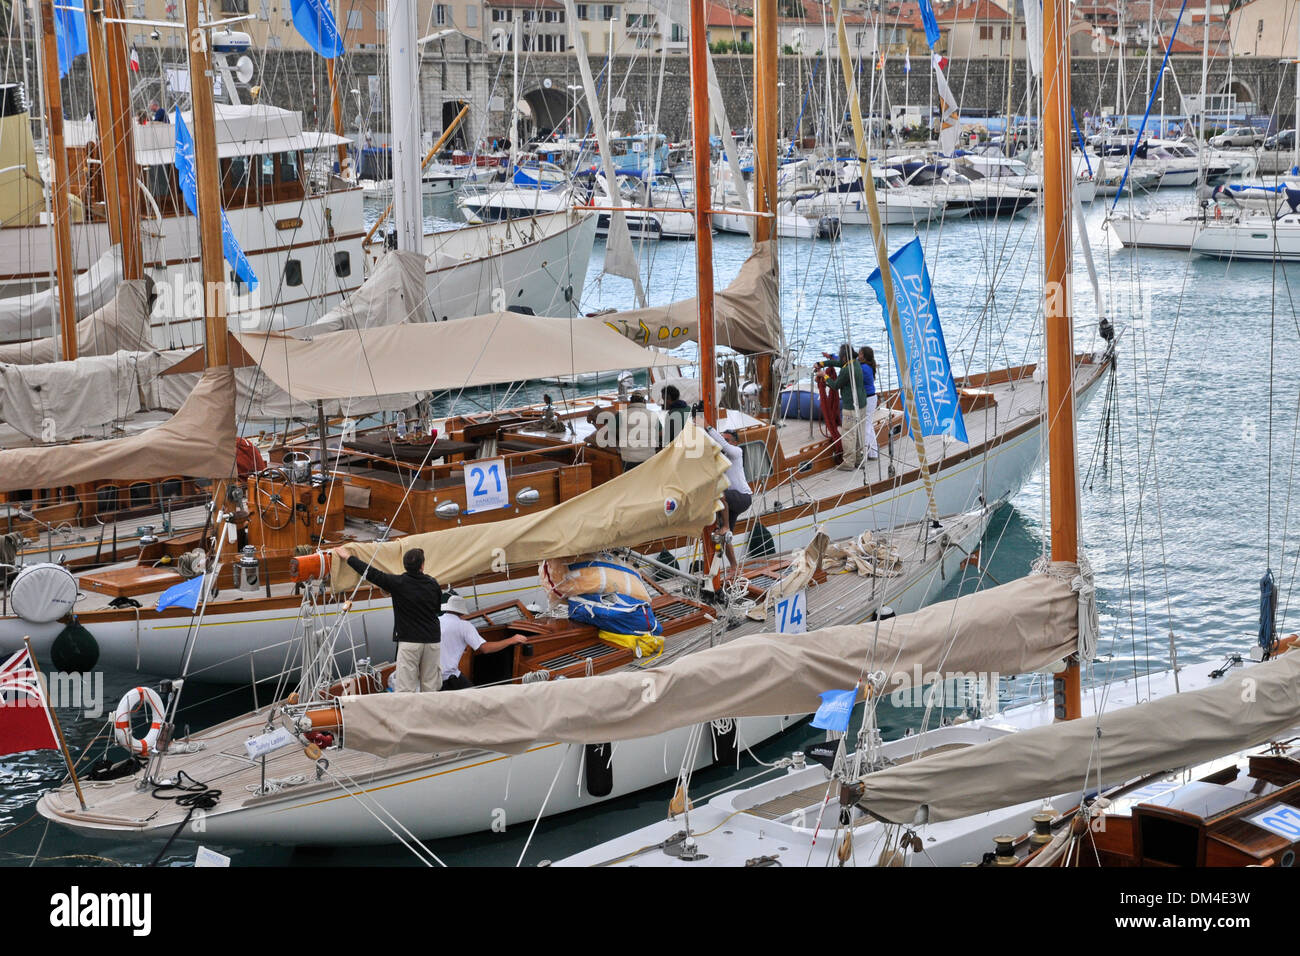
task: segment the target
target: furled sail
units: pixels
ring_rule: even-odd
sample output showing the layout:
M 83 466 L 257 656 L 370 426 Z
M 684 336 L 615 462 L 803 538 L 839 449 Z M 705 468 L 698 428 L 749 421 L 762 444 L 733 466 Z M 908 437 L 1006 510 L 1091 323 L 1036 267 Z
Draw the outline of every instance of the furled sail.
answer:
M 149 279 L 123 280 L 110 301 L 77 323 L 77 356 L 93 356 L 110 355 L 119 351 L 146 351 L 150 349 L 148 291 Z M 59 361 L 59 344 L 55 337 L 46 338 L 0 346 L 0 364 L 32 365 Z
M 704 432 L 690 423 L 668 447 L 636 468 L 558 505 L 501 521 L 406 536 L 395 541 L 348 546 L 356 556 L 389 573 L 402 573 L 403 554 L 416 547 L 425 550 L 425 571 L 443 582 L 462 581 L 504 563 L 516 564 L 634 545 L 666 536 L 699 534 L 712 520 L 726 485 L 725 472 L 729 463 Z M 359 576 L 344 563 L 335 561 L 331 570 L 334 591 L 345 591 L 356 585 Z
M 779 353 L 783 349 L 782 329 L 779 310 L 778 276 L 774 245 L 770 240 L 756 246 L 755 250 L 742 266 L 735 280 L 715 294 L 714 306 L 717 343 L 745 354 L 772 352 Z M 698 341 L 698 299 L 692 298 L 663 306 L 629 310 L 599 317 L 611 327 L 640 345 L 672 349 L 688 341 Z
M 895 823 L 950 820 L 1063 793 L 1123 782 L 1144 774 L 1185 767 L 1295 733 L 1300 724 L 1300 653 L 1290 652 L 1273 661 L 1229 673 L 1215 686 L 1168 696 L 1100 715 L 1097 719 L 1077 719 L 1022 731 L 996 740 L 879 771 L 861 778 L 866 790 L 859 803 L 875 815 Z
M 758 634 L 687 655 L 665 666 L 562 681 L 488 687 L 457 694 L 368 695 L 344 698 L 341 703 L 345 745 L 384 756 L 401 753 L 430 753 L 475 747 L 516 754 L 539 742 L 595 743 L 646 737 L 711 719 L 807 713 L 817 708 L 821 691 L 853 687 L 864 673 L 882 669 L 887 676 L 884 694 L 933 671 L 949 676 L 989 673 L 1016 674 L 1037 670 L 1064 658 L 1076 648 L 1078 598 L 1070 585 L 1054 576 L 1032 576 L 885 621 L 827 628 L 801 635 Z
M 432 321 L 433 317 L 427 301 L 425 257 L 419 253 L 399 250 L 390 250 L 381 257 L 370 276 L 342 302 L 309 325 L 294 332 L 300 337 L 316 336 L 324 333 Z
M 299 401 L 309 401 L 480 386 L 520 380 L 668 364 L 682 364 L 679 360 L 652 355 L 612 331 L 600 319 L 564 319 L 500 312 L 455 321 L 392 325 L 332 332 L 306 340 L 274 333 L 236 333 L 239 344 L 273 383 Z
M 139 411 L 141 406 L 135 368 L 137 353 L 122 351 L 111 355 L 86 357 L 67 362 L 54 362 L 35 365 L 0 365 L 0 419 L 30 438 L 45 442 L 63 441 L 97 433 L 102 428 Z
M 235 388 L 232 370 L 227 365 L 206 371 L 197 386 L 173 418 L 141 433 L 122 438 L 0 451 L 0 491 L 58 486 L 102 479 L 147 479 L 178 475 L 218 478 L 233 474 L 236 433 L 234 413 Z
M 38 335 L 53 334 L 55 327 L 56 294 L 52 288 L 37 293 L 0 299 L 0 342 L 22 341 Z M 122 280 L 122 258 L 120 245 L 110 248 L 84 272 L 77 276 L 74 283 L 75 313 L 78 318 L 86 317 L 111 301 Z

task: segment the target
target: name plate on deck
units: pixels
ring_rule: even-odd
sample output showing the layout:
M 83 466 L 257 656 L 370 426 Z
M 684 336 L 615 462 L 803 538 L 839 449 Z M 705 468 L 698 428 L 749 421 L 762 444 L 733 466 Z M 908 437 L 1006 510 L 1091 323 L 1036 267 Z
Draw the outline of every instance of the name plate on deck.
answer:
M 249 758 L 255 760 L 274 751 L 298 742 L 293 734 L 283 728 L 278 728 L 270 732 L 247 739 L 244 744 Z
M 478 461 L 467 465 L 464 470 L 467 507 L 467 514 L 509 507 L 509 492 L 504 459 Z

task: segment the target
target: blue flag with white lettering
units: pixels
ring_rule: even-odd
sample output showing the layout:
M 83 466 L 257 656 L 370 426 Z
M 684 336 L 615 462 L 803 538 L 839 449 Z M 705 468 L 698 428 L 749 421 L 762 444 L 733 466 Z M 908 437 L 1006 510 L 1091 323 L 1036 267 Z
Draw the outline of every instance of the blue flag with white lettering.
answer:
M 941 37 L 940 31 L 937 22 L 930 0 L 919 0 L 920 13 L 922 18 L 928 47 L 933 50 Z
M 88 52 L 88 36 L 85 23 L 84 9 L 79 9 L 69 6 L 55 6 L 54 11 L 57 57 L 60 77 L 66 76 L 75 57 Z M 75 0 L 68 0 L 69 4 Z
M 291 0 L 292 18 L 296 29 L 315 51 L 323 58 L 332 59 L 341 55 L 344 51 L 343 41 L 328 0 Z
M 811 722 L 811 727 L 832 731 L 847 732 L 856 698 L 856 688 L 847 690 L 831 690 L 823 692 L 819 695 L 822 701 Z
M 203 585 L 208 576 L 204 574 L 173 586 L 162 593 L 159 598 L 156 607 L 157 612 L 172 606 L 182 606 L 194 611 L 202 598 Z
M 179 183 L 186 206 L 197 218 L 198 212 L 194 140 L 177 107 L 175 111 L 175 164 Z M 256 289 L 258 284 L 257 276 L 233 233 L 224 209 L 220 209 L 224 258 L 230 263 L 239 278 L 251 290 Z
M 868 280 L 882 306 L 897 366 L 909 370 L 922 436 L 946 435 L 968 444 L 967 433 L 919 237 L 890 256 L 891 273 L 902 333 L 903 343 L 895 342 L 880 270 L 875 270 Z

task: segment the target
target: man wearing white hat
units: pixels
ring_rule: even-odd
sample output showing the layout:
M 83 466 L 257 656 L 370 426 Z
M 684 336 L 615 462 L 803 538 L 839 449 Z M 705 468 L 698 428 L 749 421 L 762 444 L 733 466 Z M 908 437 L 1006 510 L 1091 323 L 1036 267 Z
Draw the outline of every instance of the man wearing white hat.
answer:
M 441 669 L 441 690 L 456 690 L 474 686 L 459 672 L 459 662 L 466 648 L 475 653 L 491 653 L 505 649 L 513 645 L 527 643 L 525 635 L 514 635 L 498 641 L 486 641 L 466 619 L 468 608 L 463 598 L 453 594 L 445 603 L 439 620 L 441 632 L 442 648 L 440 657 Z

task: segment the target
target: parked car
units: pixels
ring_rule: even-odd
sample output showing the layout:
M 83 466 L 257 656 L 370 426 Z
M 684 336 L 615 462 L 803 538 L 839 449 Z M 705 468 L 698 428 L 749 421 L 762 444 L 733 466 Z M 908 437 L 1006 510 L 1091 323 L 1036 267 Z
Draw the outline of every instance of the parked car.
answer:
M 1295 136 L 1296 132 L 1293 128 L 1281 131 L 1267 138 L 1264 143 L 1264 149 L 1272 151 L 1277 150 L 1289 151 L 1294 149 L 1295 145 Z
M 1231 147 L 1250 147 L 1257 148 L 1263 146 L 1266 138 L 1264 134 L 1253 127 L 1248 126 L 1232 127 L 1220 134 L 1210 138 L 1209 145 L 1216 148 Z

